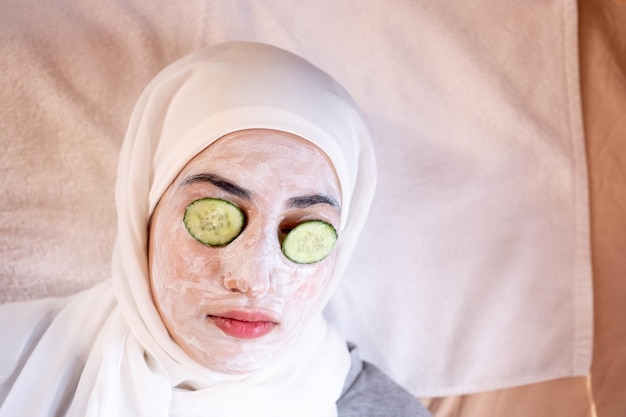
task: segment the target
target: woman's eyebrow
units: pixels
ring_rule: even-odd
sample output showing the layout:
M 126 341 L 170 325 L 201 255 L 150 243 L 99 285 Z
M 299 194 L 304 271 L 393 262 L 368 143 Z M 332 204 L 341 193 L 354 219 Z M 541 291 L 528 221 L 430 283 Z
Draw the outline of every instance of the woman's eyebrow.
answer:
M 320 204 L 327 204 L 333 206 L 339 210 L 340 208 L 338 203 L 332 196 L 321 194 L 315 194 L 311 195 L 300 196 L 291 198 L 287 201 L 287 206 L 290 208 L 305 208 L 313 205 Z
M 252 193 L 249 191 L 218 175 L 209 173 L 203 173 L 199 174 L 195 174 L 185 178 L 179 185 L 179 187 L 185 186 L 197 182 L 208 182 L 229 193 L 244 199 L 249 200 L 251 199 Z

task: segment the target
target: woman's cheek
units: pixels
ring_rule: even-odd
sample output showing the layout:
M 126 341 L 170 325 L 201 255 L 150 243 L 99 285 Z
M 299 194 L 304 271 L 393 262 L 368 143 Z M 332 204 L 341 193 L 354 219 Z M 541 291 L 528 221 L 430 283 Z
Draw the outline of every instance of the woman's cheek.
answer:
M 218 249 L 205 246 L 197 241 L 190 235 L 181 219 L 177 219 L 172 216 L 167 223 L 171 227 L 165 228 L 159 237 L 164 244 L 160 245 L 159 256 L 162 262 L 163 267 L 169 269 L 168 273 L 173 280 L 199 283 L 205 280 L 219 270 L 219 258 L 216 253 Z
M 327 268 L 323 267 L 313 268 L 310 266 L 303 266 L 309 270 L 298 272 L 298 278 L 293 281 L 291 294 L 292 293 L 294 300 L 301 301 L 313 301 L 319 296 L 327 284 L 328 280 L 325 278 L 328 274 Z
M 205 292 L 210 291 L 217 285 L 215 277 L 219 277 L 220 262 L 218 257 L 210 254 L 214 249 L 204 247 L 186 236 L 186 230 L 178 228 L 154 237 L 161 240 L 157 246 L 154 254 L 151 280 L 156 303 L 161 311 L 169 316 L 175 316 L 193 314 L 201 302 Z
M 295 266 L 296 270 L 289 284 L 290 289 L 284 303 L 287 314 L 286 320 L 290 321 L 292 325 L 299 326 L 309 321 L 321 307 L 322 298 L 327 289 L 331 278 L 332 270 L 334 263 L 334 258 L 333 258 L 315 265 L 307 265 Z

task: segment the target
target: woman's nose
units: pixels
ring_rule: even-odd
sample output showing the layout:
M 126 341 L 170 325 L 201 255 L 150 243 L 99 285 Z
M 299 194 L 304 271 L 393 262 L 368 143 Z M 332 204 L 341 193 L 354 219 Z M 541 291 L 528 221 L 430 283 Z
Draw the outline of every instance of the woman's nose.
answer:
M 223 282 L 226 289 L 232 292 L 239 292 L 251 298 L 261 297 L 274 289 L 273 271 L 274 261 L 277 255 L 275 251 L 279 249 L 277 245 L 277 235 L 273 236 L 266 230 L 252 226 L 229 245 L 230 253 L 228 265 L 228 269 L 223 276 Z

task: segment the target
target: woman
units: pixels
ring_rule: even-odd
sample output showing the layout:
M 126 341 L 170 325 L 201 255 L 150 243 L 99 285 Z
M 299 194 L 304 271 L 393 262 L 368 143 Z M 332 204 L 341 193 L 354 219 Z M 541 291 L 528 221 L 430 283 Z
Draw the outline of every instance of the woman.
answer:
M 112 265 L 112 280 L 65 300 L 45 300 L 2 306 L 0 316 L 2 326 L 0 416 L 229 416 L 279 416 L 428 415 L 418 403 L 373 367 L 360 361 L 356 353 L 323 319 L 321 311 L 339 281 L 365 219 L 374 192 L 375 162 L 367 128 L 349 95 L 325 73 L 288 52 L 263 44 L 236 42 L 206 48 L 181 59 L 161 72 L 144 91 L 134 111 L 121 153 L 116 188 L 118 226 Z

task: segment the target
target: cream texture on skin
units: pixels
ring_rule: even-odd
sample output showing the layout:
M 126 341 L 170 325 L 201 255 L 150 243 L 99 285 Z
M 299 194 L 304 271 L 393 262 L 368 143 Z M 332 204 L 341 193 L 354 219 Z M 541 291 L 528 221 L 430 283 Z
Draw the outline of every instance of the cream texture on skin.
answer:
M 149 242 L 150 283 L 155 304 L 171 336 L 182 349 L 199 363 L 212 370 L 228 373 L 245 373 L 261 368 L 271 362 L 293 342 L 321 307 L 323 293 L 329 283 L 334 265 L 334 252 L 318 263 L 306 265 L 296 264 L 285 257 L 281 250 L 281 234 L 304 220 L 324 220 L 338 229 L 340 212 L 338 207 L 315 199 L 301 199 L 299 204 L 293 204 L 294 199 L 313 196 L 326 196 L 340 203 L 339 182 L 328 158 L 318 147 L 301 138 L 281 131 L 253 129 L 226 134 L 194 157 L 183 169 L 160 199 L 151 220 Z M 185 209 L 192 201 L 208 197 L 230 201 L 242 210 L 246 218 L 246 224 L 241 234 L 228 245 L 221 247 L 207 246 L 194 239 L 186 229 L 183 220 Z M 230 323 L 233 316 L 261 322 L 249 337 L 238 337 L 227 334 L 217 325 L 218 321 Z M 223 179 L 248 192 L 247 196 L 198 178 L 207 174 Z

